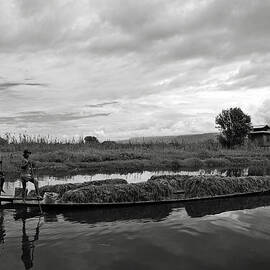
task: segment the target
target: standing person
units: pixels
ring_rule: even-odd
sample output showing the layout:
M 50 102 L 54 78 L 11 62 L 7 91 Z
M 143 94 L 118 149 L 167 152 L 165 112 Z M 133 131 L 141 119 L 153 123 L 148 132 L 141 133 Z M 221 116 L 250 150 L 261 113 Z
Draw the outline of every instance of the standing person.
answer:
M 23 154 L 23 158 L 21 168 L 21 178 L 23 189 L 23 200 L 25 200 L 26 194 L 26 184 L 28 181 L 34 184 L 36 193 L 38 197 L 39 198 L 40 198 L 38 188 L 38 181 L 34 178 L 33 171 L 33 164 L 29 159 L 31 152 L 27 150 L 24 150 Z
M 2 192 L 5 193 L 5 191 L 3 189 L 4 184 L 5 180 L 4 174 L 1 170 L 0 173 L 0 196 Z
M 3 164 L 2 160 L 0 160 L 1 169 L 0 172 L 0 196 L 2 192 L 5 193 L 3 189 L 4 184 L 5 180 L 5 179 L 2 166 Z

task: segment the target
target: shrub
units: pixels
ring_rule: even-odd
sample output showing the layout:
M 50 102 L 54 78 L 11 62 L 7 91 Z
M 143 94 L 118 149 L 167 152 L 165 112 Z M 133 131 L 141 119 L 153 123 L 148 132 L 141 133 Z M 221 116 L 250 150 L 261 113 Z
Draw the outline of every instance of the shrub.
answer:
M 203 166 L 203 161 L 197 158 L 190 158 L 182 160 L 180 164 L 184 167 L 188 167 L 199 168 Z
M 210 159 L 205 159 L 203 162 L 205 166 L 210 167 L 223 167 L 230 166 L 231 164 L 231 163 L 228 159 L 224 158 L 208 158 Z

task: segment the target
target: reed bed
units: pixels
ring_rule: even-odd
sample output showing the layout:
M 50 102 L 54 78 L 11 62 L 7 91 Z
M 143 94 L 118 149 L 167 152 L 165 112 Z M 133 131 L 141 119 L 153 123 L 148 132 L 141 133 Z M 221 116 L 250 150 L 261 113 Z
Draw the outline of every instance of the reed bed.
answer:
M 113 179 L 109 179 L 92 181 L 80 183 L 69 183 L 65 184 L 49 185 L 44 186 L 40 188 L 39 187 L 39 192 L 42 197 L 46 192 L 53 192 L 59 194 L 59 197 L 63 196 L 64 193 L 68 191 L 89 186 L 93 186 L 112 185 L 117 185 L 121 184 L 122 185 L 126 185 L 127 183 L 128 182 L 124 179 L 119 179 L 117 178 Z M 31 197 L 36 197 L 36 192 L 33 190 L 29 192 L 28 196 Z
M 194 168 L 211 167 L 246 166 L 252 165 L 261 166 L 270 166 L 270 154 L 269 149 L 264 149 L 249 145 L 232 149 L 224 149 L 217 142 L 209 141 L 205 141 L 191 142 L 186 140 L 182 140 L 170 142 L 163 141 L 134 143 L 128 142 L 124 143 L 117 142 L 97 143 L 93 144 L 85 143 L 82 138 L 73 138 L 66 140 L 49 136 L 32 136 L 25 134 L 14 135 L 10 134 L 5 134 L 0 142 L 0 159 L 3 159 L 3 170 L 6 172 L 19 172 L 23 149 L 29 149 L 32 153 L 32 159 L 43 174 L 46 170 L 59 171 L 72 171 L 74 168 L 93 172 L 97 170 L 102 171 L 105 169 L 111 172 L 118 172 L 124 168 L 131 171 L 135 170 L 139 171 L 145 169 L 169 169 Z

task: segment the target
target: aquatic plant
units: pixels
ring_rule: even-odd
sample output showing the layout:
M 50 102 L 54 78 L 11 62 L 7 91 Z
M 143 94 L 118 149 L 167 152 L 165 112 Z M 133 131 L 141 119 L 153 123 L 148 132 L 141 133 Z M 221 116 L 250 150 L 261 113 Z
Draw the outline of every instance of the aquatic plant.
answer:
M 185 195 L 187 198 L 200 197 L 204 197 L 229 194 L 238 193 L 255 192 L 259 191 L 270 190 L 270 177 L 228 177 L 206 176 L 199 177 L 190 177 L 188 181 L 185 182 Z
M 187 176 L 175 175 L 173 176 L 163 176 L 153 177 L 146 182 L 123 185 L 117 185 L 87 186 L 65 192 L 62 197 L 62 202 L 87 203 L 91 202 L 96 203 L 125 202 L 129 202 L 173 199 L 174 193 L 180 190 L 185 190 L 185 198 L 205 197 L 238 193 L 261 191 L 270 189 L 270 177 L 228 177 L 206 176 Z
M 237 193 L 256 192 L 257 191 L 270 190 L 270 177 L 265 176 L 263 177 L 233 177 L 211 176 L 193 176 L 171 175 L 165 176 L 159 176 L 150 178 L 148 181 L 150 183 L 156 182 L 163 183 L 167 182 L 172 188 L 179 189 L 183 189 L 185 192 L 185 197 L 188 198 L 201 197 L 205 197 L 230 194 Z
M 150 201 L 157 201 L 167 199 L 171 197 L 174 191 L 174 189 L 169 184 L 155 182 L 151 183 L 146 182 L 137 183 L 124 185 L 107 185 L 97 186 L 91 185 L 80 188 L 75 190 L 71 190 L 64 193 L 62 197 L 61 201 L 65 202 L 82 203 L 100 203 L 123 202 L 127 202 Z
M 185 189 L 186 181 L 187 181 L 193 176 L 183 175 L 163 175 L 159 176 L 152 176 L 147 182 L 151 184 L 160 183 L 158 184 L 169 185 L 172 189 L 173 187 L 174 191 L 183 190 Z
M 3 168 L 5 172 L 15 172 L 19 175 L 22 152 L 25 149 L 29 149 L 32 153 L 31 157 L 39 169 L 40 174 L 47 174 L 48 170 L 55 171 L 71 172 L 75 169 L 86 170 L 93 173 L 98 171 L 107 172 L 131 171 L 152 170 L 178 170 L 182 168 L 226 167 L 231 166 L 247 166 L 251 165 L 262 166 L 270 166 L 270 154 L 269 150 L 247 145 L 232 149 L 223 149 L 216 143 L 210 141 L 198 142 L 185 141 L 181 140 L 172 143 L 160 142 L 125 143 L 121 142 L 90 145 L 83 142 L 82 138 L 65 140 L 55 138 L 38 136 L 31 136 L 24 134 L 19 134 L 18 136 L 7 134 L 6 137 L 8 143 L 0 145 L 1 158 L 3 159 Z
M 232 164 L 229 159 L 223 158 L 208 158 L 203 161 L 203 162 L 206 167 L 222 167 L 231 166 Z M 234 164 L 239 164 L 235 162 Z M 244 164 L 248 164 L 248 160 L 247 163 Z
M 81 183 L 69 183 L 65 184 L 49 185 L 44 186 L 38 189 L 41 196 L 43 196 L 45 192 L 51 192 L 58 193 L 60 197 L 61 196 L 66 192 L 72 190 L 73 190 L 91 185 L 95 186 L 108 185 L 117 185 L 121 184 L 124 185 L 128 182 L 124 179 L 120 179 L 114 178 L 116 179 L 109 179 L 92 181 Z M 28 197 L 36 197 L 36 192 L 33 190 L 29 192 Z

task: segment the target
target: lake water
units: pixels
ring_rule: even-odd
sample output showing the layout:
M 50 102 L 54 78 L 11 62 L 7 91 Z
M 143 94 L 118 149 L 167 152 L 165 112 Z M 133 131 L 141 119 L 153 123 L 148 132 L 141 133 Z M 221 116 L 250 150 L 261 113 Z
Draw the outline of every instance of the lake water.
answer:
M 44 217 L 40 217 L 38 210 L 22 209 L 0 209 L 0 269 L 7 270 L 34 269 L 81 270 L 87 269 L 110 270 L 145 269 L 149 270 L 180 269 L 190 270 L 243 269 L 269 269 L 270 263 L 269 249 L 270 245 L 270 196 L 262 196 L 259 197 L 238 198 L 199 203 L 175 204 L 126 208 L 80 211 L 52 212 L 45 213 Z
M 79 183 L 96 180 L 108 179 L 117 178 L 121 178 L 126 180 L 130 183 L 134 183 L 146 181 L 152 176 L 167 175 L 173 175 L 177 174 L 184 175 L 194 175 L 192 176 L 201 175 L 211 175 L 234 176 L 245 176 L 249 175 L 249 168 L 242 168 L 240 169 L 226 169 L 222 170 L 216 169 L 207 170 L 203 169 L 198 170 L 194 170 L 168 171 L 146 171 L 138 173 L 131 173 L 121 174 L 117 173 L 113 174 L 105 174 L 83 175 L 79 174 L 70 176 L 71 175 L 51 176 L 45 175 L 38 178 L 39 182 L 39 186 L 60 184 L 69 183 Z M 15 181 L 6 181 L 4 185 L 4 189 L 7 195 L 13 195 L 16 187 L 22 187 L 21 181 L 19 179 L 15 179 Z M 33 184 L 29 183 L 27 185 L 28 190 L 34 189 Z

